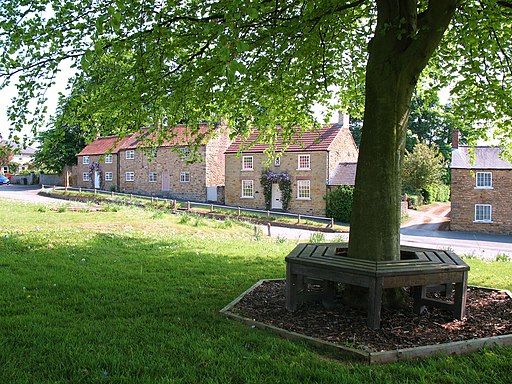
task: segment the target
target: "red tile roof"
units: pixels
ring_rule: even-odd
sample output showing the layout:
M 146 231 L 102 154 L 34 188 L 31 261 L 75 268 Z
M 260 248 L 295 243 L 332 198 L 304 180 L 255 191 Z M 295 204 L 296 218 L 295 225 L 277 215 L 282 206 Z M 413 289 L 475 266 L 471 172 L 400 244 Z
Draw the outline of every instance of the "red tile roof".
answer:
M 117 153 L 121 148 L 123 144 L 128 138 L 128 137 L 121 139 L 117 136 L 109 136 L 105 137 L 100 137 L 96 139 L 84 148 L 77 156 L 88 155 L 99 155 L 106 154 L 110 150 L 112 150 L 111 153 Z
M 83 149 L 77 156 L 88 155 L 99 155 L 106 154 L 110 149 L 112 154 L 121 151 L 119 150 L 133 149 L 144 146 L 146 140 L 157 140 L 157 132 L 151 132 L 147 129 L 145 129 L 128 135 L 121 139 L 117 136 L 110 136 L 97 138 Z M 211 129 L 208 124 L 201 124 L 197 130 L 180 125 L 172 129 L 167 128 L 167 132 L 162 132 L 169 137 L 164 138 L 159 147 L 187 145 L 195 143 L 198 144 L 204 144 Z
M 335 124 L 330 125 L 324 125 L 320 128 L 312 132 L 303 132 L 301 137 L 299 133 L 298 133 L 293 136 L 292 143 L 291 142 L 285 151 L 289 152 L 318 151 L 324 151 L 328 150 L 331 144 L 341 130 L 341 125 Z M 250 153 L 261 153 L 270 146 L 266 144 L 257 143 L 258 132 L 255 128 L 251 133 L 249 137 L 245 140 L 242 136 L 238 136 L 235 140 L 224 153 L 236 153 L 245 147 L 249 147 L 248 149 L 244 149 L 243 152 Z M 283 150 L 282 139 L 279 135 L 278 140 L 279 143 L 276 146 L 276 151 Z M 252 147 L 250 143 L 254 143 Z
M 212 132 L 211 126 L 207 124 L 203 124 L 196 128 L 191 128 L 181 125 L 177 126 L 172 129 L 168 128 L 164 131 L 161 131 L 163 140 L 159 147 L 179 146 L 194 144 L 205 144 L 208 137 L 208 133 Z M 148 132 L 148 130 L 144 130 L 132 134 L 123 144 L 122 149 L 134 149 L 138 147 L 143 147 L 148 140 L 157 140 L 159 135 L 155 132 Z

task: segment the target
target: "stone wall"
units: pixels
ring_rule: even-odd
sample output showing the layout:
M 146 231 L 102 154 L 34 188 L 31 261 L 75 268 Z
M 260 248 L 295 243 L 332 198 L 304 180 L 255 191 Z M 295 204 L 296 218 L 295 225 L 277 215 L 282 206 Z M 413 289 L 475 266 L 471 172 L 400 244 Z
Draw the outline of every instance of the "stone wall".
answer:
M 83 181 L 83 174 L 89 172 L 89 165 L 94 162 L 98 162 L 101 173 L 101 178 L 100 189 L 107 190 L 113 189 L 118 190 L 118 159 L 117 154 L 112 154 L 112 163 L 105 163 L 104 156 L 98 155 L 89 155 L 89 164 L 83 164 L 83 156 L 78 156 L 78 162 L 77 167 L 72 169 L 74 173 L 76 168 L 76 175 L 73 175 L 73 180 L 72 187 L 91 189 L 94 188 L 94 174 L 90 179 L 90 181 Z M 105 175 L 108 171 L 112 173 L 112 181 L 105 181 Z
M 317 152 L 287 152 L 281 156 L 280 165 L 276 166 L 273 160 L 269 163 L 266 155 L 261 153 L 247 153 L 243 156 L 253 156 L 253 171 L 242 170 L 242 157 L 234 154 L 226 154 L 226 173 L 225 204 L 233 206 L 238 206 L 257 209 L 265 209 L 265 202 L 262 185 L 260 179 L 266 167 L 276 173 L 286 173 L 290 175 L 292 184 L 292 194 L 288 211 L 292 213 L 298 213 L 321 216 L 325 215 L 325 197 L 327 189 L 327 161 L 328 155 L 326 151 Z M 297 196 L 297 183 L 298 179 L 310 180 L 311 198 L 307 200 L 300 200 Z M 254 198 L 241 198 L 242 180 L 254 180 Z M 298 170 L 298 156 L 302 154 L 310 154 L 311 170 Z
M 452 169 L 451 223 L 449 227 L 453 230 L 509 234 L 512 233 L 512 205 L 510 201 L 512 194 L 512 170 L 483 170 L 492 172 L 492 189 L 475 188 L 475 177 L 476 171 L 468 169 Z M 490 204 L 492 207 L 492 222 L 488 223 L 480 222 L 475 222 L 475 204 Z
M 225 186 L 225 158 L 224 153 L 231 143 L 228 132 L 222 128 L 208 143 L 206 147 L 206 155 L 205 159 L 206 165 L 206 187 L 221 186 Z
M 340 162 L 356 163 L 358 159 L 358 150 L 351 133 L 348 128 L 342 128 L 340 132 L 330 145 L 329 158 L 329 168 L 328 172 L 330 176 L 331 176 Z
M 126 159 L 126 149 L 119 152 L 120 171 L 119 184 L 121 192 L 142 194 L 189 200 L 202 201 L 206 201 L 206 165 L 204 161 L 205 155 L 205 147 L 203 146 L 198 149 L 199 157 L 204 160 L 194 163 L 188 164 L 186 158 L 183 158 L 180 151 L 169 147 L 160 147 L 157 151 L 156 157 L 152 158 L 149 154 L 140 149 L 135 150 L 134 159 Z M 134 181 L 126 181 L 126 172 L 134 172 Z M 190 174 L 188 181 L 180 180 L 181 172 Z M 150 173 L 156 173 L 156 179 L 150 182 Z

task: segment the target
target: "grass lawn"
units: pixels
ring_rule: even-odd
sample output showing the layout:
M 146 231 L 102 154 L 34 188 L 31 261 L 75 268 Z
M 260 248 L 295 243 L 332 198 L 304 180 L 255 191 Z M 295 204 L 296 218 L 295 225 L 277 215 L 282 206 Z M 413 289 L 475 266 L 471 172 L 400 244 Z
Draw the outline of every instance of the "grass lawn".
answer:
M 42 205 L 29 205 L 0 199 L 0 383 L 348 383 L 510 383 L 512 364 L 512 349 L 487 350 L 466 356 L 445 356 L 414 362 L 371 367 L 347 361 L 333 361 L 303 343 L 288 341 L 266 332 L 251 328 L 219 316 L 219 310 L 259 279 L 285 277 L 284 257 L 296 244 L 287 241 L 256 237 L 251 226 L 229 221 L 223 223 L 197 217 L 166 214 L 156 211 L 125 207 L 94 213 L 53 211 Z M 486 263 L 468 258 L 471 268 L 471 284 L 512 288 L 511 262 Z

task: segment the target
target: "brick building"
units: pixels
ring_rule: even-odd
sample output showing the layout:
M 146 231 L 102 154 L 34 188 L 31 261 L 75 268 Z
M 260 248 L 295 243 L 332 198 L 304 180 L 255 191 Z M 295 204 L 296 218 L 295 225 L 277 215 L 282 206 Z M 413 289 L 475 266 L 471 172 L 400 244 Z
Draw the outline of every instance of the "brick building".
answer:
M 508 234 L 512 232 L 512 205 L 510 201 L 512 194 L 512 164 L 500 158 L 500 148 L 494 147 L 480 146 L 472 148 L 465 146 L 458 146 L 458 139 L 454 136 L 451 167 L 451 221 L 450 228 L 453 230 L 483 232 Z
M 296 144 L 290 144 L 281 156 L 269 162 L 268 155 L 264 152 L 269 146 L 262 144 L 255 144 L 247 150 L 241 151 L 244 144 L 254 142 L 257 137 L 257 131 L 253 132 L 246 141 L 239 137 L 232 143 L 226 151 L 226 171 L 225 200 L 227 205 L 238 206 L 257 209 L 266 209 L 264 190 L 261 180 L 263 173 L 268 170 L 276 177 L 287 177 L 291 182 L 291 197 L 288 208 L 288 212 L 316 215 L 325 215 L 326 202 L 324 198 L 329 186 L 340 180 L 353 180 L 350 174 L 355 169 L 354 165 L 357 161 L 358 151 L 357 147 L 348 128 L 348 117 L 343 124 L 325 125 L 315 132 L 305 132 L 300 138 L 297 134 L 295 138 Z M 278 182 L 273 182 L 270 206 L 271 210 L 279 210 L 283 208 L 282 194 Z M 282 146 L 278 145 L 275 151 L 282 151 Z M 342 175 L 349 173 L 348 178 Z
M 196 133 L 183 126 L 176 126 L 172 131 L 172 136 L 168 137 L 157 148 L 151 145 L 156 138 L 145 129 L 121 139 L 115 136 L 96 139 L 78 154 L 78 187 L 95 188 L 108 190 L 113 189 L 123 192 L 199 201 L 222 201 L 222 194 L 218 195 L 218 189 L 224 185 L 224 152 L 230 143 L 228 134 L 222 127 L 212 127 L 204 123 Z M 191 143 L 199 143 L 196 153 L 188 147 Z

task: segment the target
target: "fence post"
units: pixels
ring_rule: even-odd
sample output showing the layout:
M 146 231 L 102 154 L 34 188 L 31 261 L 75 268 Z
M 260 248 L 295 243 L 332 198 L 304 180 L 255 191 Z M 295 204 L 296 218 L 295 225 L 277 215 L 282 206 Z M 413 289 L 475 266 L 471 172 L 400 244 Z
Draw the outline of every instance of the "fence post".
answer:
M 130 194 L 130 199 L 133 199 L 133 194 Z
M 330 224 L 331 228 L 334 228 L 334 218 L 331 218 Z
M 94 195 L 98 194 L 97 193 L 97 191 L 95 187 L 94 189 Z
M 271 224 L 269 223 L 267 223 L 268 236 L 271 237 Z
M 210 207 L 210 212 L 213 212 L 214 211 L 214 207 L 212 203 Z
M 66 184 L 65 189 L 66 194 L 68 191 L 68 187 Z
M 44 191 L 45 187 L 44 184 L 43 183 L 41 187 Z
M 237 210 L 237 216 L 240 216 L 241 212 L 240 207 L 238 207 Z
M 111 191 L 111 197 L 114 197 L 114 191 Z
M 190 211 L 191 209 L 191 205 L 190 201 L 187 201 L 187 211 Z
M 302 215 L 298 214 L 298 224 L 300 224 L 301 220 L 301 216 Z
M 53 187 L 53 192 L 55 192 L 56 188 L 55 184 Z
M 271 211 L 267 210 L 267 218 L 270 218 L 270 212 Z
M 80 188 L 79 186 L 79 194 L 81 194 L 82 190 L 81 186 Z
M 177 201 L 175 200 L 173 200 L 173 212 L 176 212 L 177 210 Z

